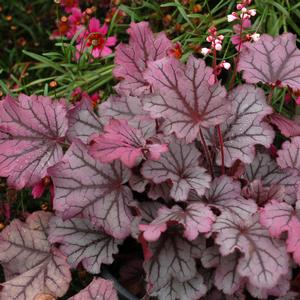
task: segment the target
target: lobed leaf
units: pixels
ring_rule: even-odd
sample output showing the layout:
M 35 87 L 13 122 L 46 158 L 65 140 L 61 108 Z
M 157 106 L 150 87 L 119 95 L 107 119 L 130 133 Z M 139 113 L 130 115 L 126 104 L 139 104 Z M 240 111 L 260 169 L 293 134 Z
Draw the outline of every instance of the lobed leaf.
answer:
M 275 286 L 282 275 L 288 274 L 289 258 L 286 252 L 283 242 L 278 240 L 274 240 L 269 236 L 268 231 L 261 226 L 259 222 L 259 214 L 251 215 L 242 220 L 230 213 L 226 212 L 218 217 L 216 222 L 213 226 L 213 230 L 218 233 L 217 237 L 215 240 L 216 244 L 220 245 L 220 251 L 222 255 L 228 255 L 238 250 L 245 255 L 239 259 L 239 262 L 237 268 L 239 275 L 247 278 L 251 284 L 259 288 L 271 288 Z
M 206 233 L 210 232 L 212 224 L 215 220 L 215 216 L 209 208 L 202 203 L 194 203 L 187 206 L 184 210 L 176 205 L 171 208 L 163 207 L 158 210 L 158 215 L 151 223 L 146 225 L 142 224 L 138 227 L 143 231 L 144 238 L 148 241 L 156 241 L 160 236 L 162 232 L 166 231 L 168 222 L 181 224 L 184 228 L 183 236 L 189 240 L 193 240 L 196 239 L 199 233 Z
M 55 192 L 54 207 L 64 219 L 79 216 L 83 216 L 89 219 L 95 224 L 104 228 L 105 232 L 110 234 L 117 238 L 123 238 L 129 235 L 132 216 L 128 206 L 129 202 L 132 201 L 132 194 L 128 187 L 124 185 L 129 179 L 131 171 L 118 162 L 111 164 L 103 164 L 95 160 L 88 155 L 86 146 L 81 141 L 75 141 L 67 151 L 62 161 L 55 166 L 49 169 L 49 173 L 53 181 Z
M 150 118 L 149 113 L 143 110 L 142 105 L 141 99 L 139 97 L 127 96 L 124 95 L 120 96 L 112 95 L 105 102 L 100 105 L 99 109 L 99 113 L 106 123 L 111 119 L 123 120 L 127 120 L 130 125 L 141 130 L 145 138 L 153 137 L 156 133 L 156 124 L 154 119 Z
M 212 183 L 210 188 L 206 192 L 204 198 L 196 197 L 190 194 L 189 200 L 193 201 L 203 201 L 208 205 L 216 208 L 222 212 L 228 211 L 235 215 L 239 218 L 243 219 L 244 217 L 257 211 L 257 206 L 252 199 L 246 199 L 241 196 L 241 189 L 239 181 L 234 181 L 233 178 L 224 175 L 214 179 Z
M 149 62 L 157 60 L 166 56 L 167 54 L 167 50 L 172 47 L 172 43 L 166 36 L 164 33 L 159 33 L 155 37 L 151 30 L 148 22 L 132 23 L 127 31 L 130 36 L 128 45 L 121 43 L 116 47 L 115 60 L 116 67 L 114 68 L 113 73 L 115 77 L 123 79 L 117 86 L 116 89 L 120 94 L 139 95 L 149 92 L 149 86 L 143 77 L 143 71 L 146 69 Z
M 53 217 L 50 222 L 49 227 L 49 235 L 48 240 L 52 243 L 60 243 L 60 249 L 65 255 L 69 264 L 75 269 L 81 261 L 83 266 L 89 273 L 95 274 L 100 273 L 102 263 L 107 264 L 113 263 L 113 254 L 118 253 L 118 245 L 123 241 L 114 239 L 114 238 L 108 235 L 92 224 L 87 220 L 78 218 L 74 218 L 64 221 L 59 217 Z
M 173 278 L 164 285 L 158 287 L 160 288 L 155 287 L 151 289 L 151 296 L 158 296 L 158 300 L 171 300 L 175 299 L 184 300 L 196 300 L 200 298 L 205 295 L 207 291 L 207 287 L 205 286 L 203 278 L 201 274 L 197 274 L 195 277 L 187 281 L 181 282 L 174 278 Z
M 259 144 L 268 147 L 272 144 L 274 137 L 274 132 L 268 124 L 262 121 L 265 116 L 272 113 L 272 108 L 266 104 L 263 90 L 250 85 L 240 85 L 229 94 L 229 98 L 232 102 L 233 110 L 233 114 L 221 127 L 223 137 L 225 166 L 232 167 L 234 163 L 238 159 L 245 163 L 251 163 L 255 156 L 255 145 Z M 218 165 L 221 165 L 221 155 L 219 150 L 216 160 Z M 210 140 L 213 140 L 213 136 L 211 136 Z
M 35 212 L 26 219 L 26 224 L 16 219 L 0 233 L 0 262 L 3 263 L 4 267 L 8 268 L 10 273 L 15 275 L 10 276 L 9 280 L 2 284 L 2 289 L 0 293 L 0 300 L 34 300 L 36 296 L 42 293 L 46 293 L 56 297 L 63 296 L 67 290 L 71 279 L 70 268 L 66 261 L 66 259 L 58 249 L 51 246 L 47 239 L 47 233 L 48 221 L 52 214 L 44 212 Z
M 200 153 L 193 144 L 185 144 L 175 139 L 169 143 L 169 150 L 167 153 L 163 153 L 159 161 L 146 161 L 143 165 L 141 172 L 144 177 L 151 180 L 155 183 L 161 183 L 169 179 L 172 181 L 172 187 L 170 193 L 171 197 L 177 201 L 187 201 L 189 190 L 194 190 L 199 196 L 204 195 L 205 189 L 209 187 L 210 178 L 205 169 L 199 166 L 198 159 Z
M 102 124 L 99 117 L 93 112 L 92 104 L 89 100 L 83 99 L 82 101 L 76 104 L 73 108 L 69 110 L 67 115 L 69 124 L 69 127 L 67 132 L 67 136 L 70 141 L 74 141 L 75 139 L 79 139 L 86 143 L 88 142 L 91 135 L 97 133 L 102 130 Z
M 209 79 L 212 75 L 213 70 L 205 65 L 204 60 L 194 58 L 190 56 L 186 65 L 174 58 L 166 58 L 150 63 L 148 68 L 145 72 L 145 77 L 149 83 L 153 86 L 154 91 L 157 95 L 146 97 L 144 100 L 144 108 L 154 118 L 164 117 L 163 131 L 167 136 L 174 132 L 178 138 L 185 138 L 188 144 L 197 138 L 200 128 L 208 128 L 220 124 L 230 116 L 231 110 L 230 102 L 226 98 L 226 90 L 218 83 L 211 86 L 209 83 Z
M 264 33 L 256 43 L 245 43 L 242 50 L 238 66 L 238 71 L 243 71 L 243 78 L 246 82 L 255 84 L 256 83 L 261 82 L 272 85 L 276 85 L 279 82 L 281 86 L 286 87 L 288 86 L 293 89 L 296 90 L 300 89 L 300 51 L 296 45 L 296 35 L 289 33 L 285 33 L 276 37 L 265 34 Z
M 276 160 L 279 166 L 284 169 L 287 168 L 293 168 L 298 170 L 299 172 L 300 168 L 300 137 L 292 137 L 291 142 L 287 141 L 286 141 L 282 144 L 281 148 L 282 149 L 277 152 L 278 156 Z
M 146 139 L 143 135 L 142 131 L 131 126 L 124 120 L 111 120 L 109 124 L 105 125 L 103 133 L 93 139 L 93 142 L 89 149 L 89 153 L 96 159 L 100 160 L 102 162 L 111 162 L 119 158 L 126 166 L 131 168 L 140 163 L 143 158 L 149 156 L 150 159 L 159 160 L 161 153 L 167 152 L 168 149 L 166 144 L 147 144 Z
M 271 113 L 273 114 L 268 115 L 266 119 L 268 121 L 279 129 L 281 133 L 282 134 L 287 137 L 291 137 L 300 135 L 300 125 L 298 121 L 294 120 L 288 119 L 281 115 L 276 113 Z
M 21 94 L 17 100 L 8 96 L 0 103 L 0 131 L 2 132 L 0 142 L 0 176 L 8 177 L 7 181 L 9 185 L 19 189 L 32 186 L 38 182 L 47 175 L 47 168 L 59 162 L 63 155 L 62 146 L 67 129 L 66 106 L 63 101 L 55 102 L 49 97 L 37 96 L 28 96 Z
M 156 284 L 163 286 L 169 282 L 173 278 L 181 282 L 190 280 L 196 276 L 197 272 L 195 258 L 200 258 L 205 247 L 205 240 L 201 237 L 193 241 L 188 241 L 179 235 L 175 234 L 171 235 L 172 234 L 165 233 L 160 240 L 149 244 L 150 249 L 152 253 L 152 257 L 143 264 L 147 275 L 147 282 L 155 285 Z
M 283 186 L 285 190 L 284 200 L 289 203 L 294 203 L 297 199 L 297 182 L 300 181 L 300 177 L 297 171 L 289 168 L 282 170 L 276 163 L 268 154 L 258 152 L 254 160 L 251 164 L 246 166 L 245 173 L 245 178 L 250 182 L 257 180 L 261 180 L 262 184 L 269 187 L 273 185 Z

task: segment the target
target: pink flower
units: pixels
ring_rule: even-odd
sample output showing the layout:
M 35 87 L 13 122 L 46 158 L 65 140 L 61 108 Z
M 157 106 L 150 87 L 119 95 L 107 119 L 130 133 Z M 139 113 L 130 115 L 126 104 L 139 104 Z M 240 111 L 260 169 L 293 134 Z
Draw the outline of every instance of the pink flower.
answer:
M 79 6 L 79 0 L 61 0 L 61 5 L 64 9 L 66 13 L 71 13 L 73 7 L 74 8 L 75 8 Z
M 89 23 L 88 30 L 82 33 L 80 36 L 81 41 L 76 47 L 79 52 L 78 55 L 83 51 L 91 47 L 92 47 L 91 53 L 94 58 L 104 57 L 112 53 L 112 50 L 108 47 L 111 47 L 115 45 L 117 41 L 116 37 L 112 36 L 113 37 L 106 37 L 108 30 L 108 26 L 105 24 L 100 27 L 100 22 L 97 18 L 92 18 Z
M 75 34 L 80 30 L 83 28 L 84 21 L 83 20 L 83 15 L 82 11 L 78 8 L 72 8 L 71 10 L 71 14 L 68 18 L 68 21 L 69 29 L 66 34 L 67 38 L 72 39 Z
M 297 105 L 300 105 L 300 96 L 298 96 L 295 101 Z

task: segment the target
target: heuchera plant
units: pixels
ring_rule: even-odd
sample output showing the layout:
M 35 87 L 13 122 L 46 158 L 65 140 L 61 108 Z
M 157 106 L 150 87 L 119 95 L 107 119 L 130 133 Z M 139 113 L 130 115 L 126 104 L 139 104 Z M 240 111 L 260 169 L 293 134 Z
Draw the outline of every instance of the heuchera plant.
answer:
M 54 191 L 52 212 L 36 212 L 28 216 L 25 222 L 15 220 L 0 233 L 0 258 L 6 277 L 0 295 L 3 300 L 30 300 L 42 294 L 49 294 L 59 298 L 66 292 L 71 279 L 70 269 L 81 265 L 89 273 L 100 274 L 102 264 L 112 264 L 121 244 L 130 236 L 136 239 L 143 250 L 148 295 L 164 299 L 244 299 L 249 294 L 260 299 L 270 296 L 281 297 L 289 295 L 292 271 L 300 262 L 300 139 L 294 122 L 274 113 L 266 98 L 264 90 L 254 84 L 276 87 L 288 87 L 294 90 L 300 89 L 300 54 L 292 34 L 285 34 L 275 37 L 264 35 L 257 41 L 243 42 L 237 68 L 242 74 L 245 83 L 227 91 L 218 80 L 213 68 L 207 66 L 204 60 L 190 56 L 185 64 L 169 53 L 174 46 L 164 33 L 153 35 L 147 22 L 131 23 L 129 44 L 120 44 L 116 51 L 114 74 L 120 81 L 116 87 L 117 94 L 112 96 L 95 111 L 90 101 L 84 100 L 70 107 L 63 98 L 54 102 L 49 97 L 20 95 L 18 99 L 7 96 L 0 104 L 0 176 L 7 177 L 8 184 L 16 189 L 29 188 L 37 189 L 46 177 L 51 179 Z M 98 278 L 71 299 L 106 299 L 118 299 L 112 281 Z M 275 159 L 269 152 L 277 129 L 291 139 L 283 143 Z

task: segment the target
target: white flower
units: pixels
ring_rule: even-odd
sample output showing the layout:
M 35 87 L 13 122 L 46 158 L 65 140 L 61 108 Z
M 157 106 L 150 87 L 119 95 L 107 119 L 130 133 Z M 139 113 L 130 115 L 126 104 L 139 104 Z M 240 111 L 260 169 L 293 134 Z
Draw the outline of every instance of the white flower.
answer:
M 222 49 L 222 45 L 219 43 L 215 44 L 215 47 L 214 47 L 217 51 L 221 51 Z
M 257 42 L 260 38 L 260 34 L 259 33 L 255 33 L 251 35 L 251 39 L 255 42 Z
M 222 67 L 227 70 L 229 70 L 231 66 L 231 64 L 225 61 L 223 62 L 222 63 Z
M 201 54 L 205 56 L 206 55 L 210 53 L 212 51 L 208 48 L 202 48 L 201 50 Z
M 232 14 L 228 15 L 227 16 L 227 21 L 230 22 L 231 22 L 237 19 L 237 16 L 236 16 Z
M 248 12 L 251 16 L 255 16 L 256 14 L 256 10 L 255 9 L 252 9 L 248 10 Z

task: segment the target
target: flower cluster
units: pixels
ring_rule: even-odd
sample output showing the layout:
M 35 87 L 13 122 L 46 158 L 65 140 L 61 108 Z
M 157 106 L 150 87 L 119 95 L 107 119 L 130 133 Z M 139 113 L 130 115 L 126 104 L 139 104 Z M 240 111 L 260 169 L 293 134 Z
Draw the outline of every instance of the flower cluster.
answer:
M 238 51 L 239 50 L 244 42 L 248 41 L 252 41 L 251 40 L 255 42 L 259 40 L 260 36 L 260 34 L 255 32 L 253 33 L 248 33 L 245 35 L 243 35 L 244 30 L 251 27 L 252 24 L 250 19 L 256 15 L 256 10 L 254 9 L 248 9 L 247 6 L 251 5 L 251 0 L 243 0 L 242 3 L 237 4 L 236 9 L 241 12 L 233 12 L 227 16 L 227 20 L 228 22 L 232 22 L 237 20 L 240 22 L 232 27 L 235 34 L 231 39 L 232 44 L 237 46 L 236 47 Z
M 222 43 L 224 39 L 224 35 L 220 34 L 217 33 L 217 28 L 213 26 L 208 30 L 209 34 L 209 35 L 206 39 L 207 42 L 211 43 L 211 44 L 210 48 L 205 48 L 204 46 L 201 50 L 201 54 L 206 55 L 213 53 L 216 55 L 216 51 L 221 51 L 222 49 Z M 230 69 L 231 65 L 230 63 L 223 60 L 219 65 L 214 67 L 215 71 L 215 75 L 219 74 L 222 68 L 226 69 L 226 70 Z

